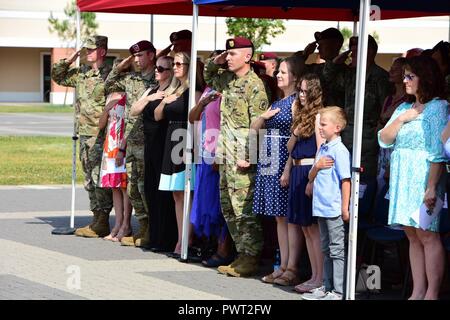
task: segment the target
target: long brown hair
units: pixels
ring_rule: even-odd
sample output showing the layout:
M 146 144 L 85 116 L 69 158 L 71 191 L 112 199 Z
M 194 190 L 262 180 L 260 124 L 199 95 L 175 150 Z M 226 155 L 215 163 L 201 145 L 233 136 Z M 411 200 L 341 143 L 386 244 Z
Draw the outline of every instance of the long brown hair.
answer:
M 290 56 L 281 60 L 280 63 L 285 62 L 287 65 L 288 70 L 293 76 L 296 82 L 295 84 L 297 87 L 300 83 L 301 78 L 304 73 L 305 67 L 305 62 L 303 58 L 298 58 L 294 56 Z
M 320 80 L 317 75 L 309 73 L 302 77 L 298 87 L 300 91 L 302 81 L 306 82 L 307 89 L 305 94 L 306 102 L 304 106 L 301 105 L 299 97 L 297 97 L 294 104 L 292 131 L 294 131 L 296 127 L 300 125 L 299 137 L 305 139 L 311 137 L 315 131 L 315 124 L 316 116 L 321 108 L 323 108 L 322 95 L 322 90 Z

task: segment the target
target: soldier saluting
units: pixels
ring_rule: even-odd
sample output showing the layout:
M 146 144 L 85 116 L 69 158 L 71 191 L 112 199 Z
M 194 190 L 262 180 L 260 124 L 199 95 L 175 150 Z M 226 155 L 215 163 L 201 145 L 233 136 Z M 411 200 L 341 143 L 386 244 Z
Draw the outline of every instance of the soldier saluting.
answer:
M 238 254 L 237 259 L 227 266 L 220 266 L 217 270 L 221 273 L 233 276 L 250 276 L 256 273 L 258 269 L 259 258 L 263 244 L 261 223 L 252 212 L 252 207 L 256 168 L 251 158 L 256 160 L 255 155 L 250 155 L 250 123 L 268 108 L 268 100 L 263 83 L 250 67 L 250 61 L 253 55 L 254 48 L 251 40 L 241 37 L 226 40 L 226 51 L 212 60 L 208 61 L 205 67 L 205 79 L 208 85 L 222 93 L 221 110 L 221 131 L 216 152 L 216 162 L 220 163 L 220 186 L 222 211 L 231 235 L 235 243 Z M 228 66 L 228 70 L 220 68 L 226 62 Z
M 87 226 L 76 229 L 75 235 L 87 237 L 103 237 L 109 234 L 109 215 L 112 208 L 112 199 L 111 190 L 102 188 L 98 186 L 104 136 L 104 131 L 99 131 L 99 119 L 106 104 L 106 95 L 104 82 L 111 69 L 104 62 L 107 51 L 108 38 L 104 36 L 95 36 L 87 39 L 84 47 L 87 51 L 87 64 L 77 68 L 70 67 L 72 63 L 80 56 L 81 50 L 76 51 L 67 59 L 63 59 L 54 65 L 52 71 L 52 79 L 59 85 L 76 88 L 76 102 L 77 108 L 76 113 L 78 133 L 80 137 L 80 159 L 85 178 L 84 184 L 90 200 L 90 208 L 94 216 L 92 222 Z

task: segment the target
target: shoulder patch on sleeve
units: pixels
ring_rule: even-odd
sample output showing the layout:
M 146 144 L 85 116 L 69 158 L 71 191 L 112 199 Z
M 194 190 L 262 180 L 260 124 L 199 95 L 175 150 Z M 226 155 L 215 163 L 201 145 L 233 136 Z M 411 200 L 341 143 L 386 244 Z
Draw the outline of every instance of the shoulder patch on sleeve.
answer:
M 262 99 L 259 106 L 259 109 L 264 111 L 267 110 L 268 106 L 268 101 L 266 99 Z

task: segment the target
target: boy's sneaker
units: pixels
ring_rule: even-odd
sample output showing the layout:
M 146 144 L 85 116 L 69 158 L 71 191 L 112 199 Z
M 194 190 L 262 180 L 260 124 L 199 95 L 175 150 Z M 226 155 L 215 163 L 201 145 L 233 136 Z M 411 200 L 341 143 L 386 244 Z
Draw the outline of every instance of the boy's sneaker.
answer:
M 321 286 L 321 287 L 314 289 L 309 293 L 305 293 L 301 295 L 301 298 L 304 300 L 320 300 L 326 297 L 327 293 L 324 286 Z
M 342 300 L 342 295 L 333 291 L 329 291 L 331 292 L 327 292 L 325 296 L 319 300 Z

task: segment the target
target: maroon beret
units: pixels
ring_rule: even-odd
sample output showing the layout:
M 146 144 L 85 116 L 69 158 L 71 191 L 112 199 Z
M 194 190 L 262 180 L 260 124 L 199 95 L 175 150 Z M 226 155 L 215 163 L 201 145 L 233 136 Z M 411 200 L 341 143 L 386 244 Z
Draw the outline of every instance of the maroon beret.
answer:
M 259 61 L 257 61 L 251 60 L 251 66 L 257 69 L 264 69 L 264 70 L 266 69 L 266 65 L 263 63 Z
M 156 51 L 156 50 L 152 43 L 146 40 L 143 40 L 133 45 L 129 48 L 130 53 L 133 54 L 140 52 L 149 50 L 155 53 Z
M 274 59 L 278 59 L 277 55 L 275 53 L 269 52 L 263 52 L 262 54 L 261 52 L 259 59 L 260 61 Z
M 226 48 L 227 50 L 231 49 L 244 48 L 254 48 L 253 44 L 249 39 L 242 37 L 237 37 L 235 38 L 227 39 L 226 42 Z

